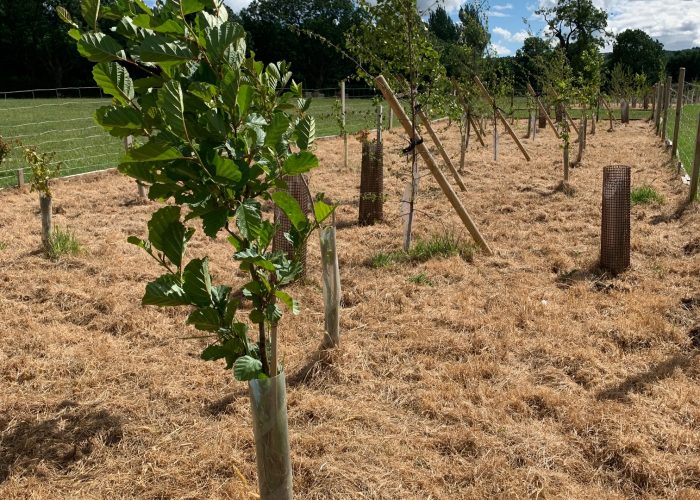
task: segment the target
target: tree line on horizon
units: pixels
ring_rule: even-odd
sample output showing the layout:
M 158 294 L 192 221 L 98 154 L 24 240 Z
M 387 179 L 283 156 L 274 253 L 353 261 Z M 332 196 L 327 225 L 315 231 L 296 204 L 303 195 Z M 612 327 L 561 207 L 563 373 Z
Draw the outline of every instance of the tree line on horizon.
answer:
M 453 19 L 441 5 L 428 14 L 424 21 L 431 43 L 439 55 L 448 77 L 461 77 L 472 74 L 482 75 L 485 80 L 508 82 L 512 88 L 523 90 L 528 81 L 537 89 L 542 65 L 556 49 L 564 51 L 575 75 L 584 72 L 583 56 L 590 47 L 602 49 L 608 39 L 613 39 L 613 51 L 605 56 L 603 81 L 608 89 L 615 71 L 631 79 L 643 77 L 647 85 L 654 85 L 666 72 L 676 78 L 680 67 L 686 67 L 686 80 L 700 80 L 700 48 L 669 52 L 664 50 L 662 44 L 641 30 L 625 30 L 614 37 L 607 29 L 607 12 L 595 7 L 591 0 L 558 0 L 554 7 L 537 11 L 544 17 L 548 27 L 549 40 L 534 35 L 526 38 L 514 56 L 501 57 L 491 52 L 487 17 L 482 0 L 468 0 L 459 8 L 457 18 Z M 296 77 L 307 89 L 336 88 L 339 81 L 356 76 L 356 63 L 346 56 L 347 36 L 366 16 L 365 0 L 255 0 L 238 14 L 229 13 L 248 33 L 248 45 L 261 60 L 285 60 L 290 62 Z M 80 14 L 80 0 L 0 0 L 0 91 L 94 85 L 90 66 L 77 52 L 56 12 L 56 6 L 64 6 L 76 19 Z M 348 85 L 365 86 L 365 82 L 352 82 Z M 127 0 L 102 0 L 106 4 Z

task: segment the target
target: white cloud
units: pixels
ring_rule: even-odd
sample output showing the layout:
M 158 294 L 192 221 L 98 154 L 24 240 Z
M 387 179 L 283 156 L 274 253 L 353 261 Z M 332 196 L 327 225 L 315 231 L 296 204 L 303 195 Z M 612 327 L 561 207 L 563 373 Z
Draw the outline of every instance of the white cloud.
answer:
M 238 13 L 240 10 L 248 6 L 251 2 L 251 0 L 225 0 L 225 2 L 228 6 L 232 8 L 234 12 Z
M 490 8 L 496 11 L 510 10 L 513 9 L 513 5 L 510 3 L 506 3 L 508 4 L 500 4 L 494 5 Z
M 510 38 L 512 34 L 509 30 L 500 27 L 496 27 L 492 29 L 493 33 L 502 37 L 503 38 L 508 39 Z
M 499 27 L 495 27 L 492 31 L 493 33 L 503 39 L 504 41 L 516 43 L 521 43 L 530 36 L 527 31 L 523 30 L 513 33 L 506 29 Z
M 608 13 L 608 28 L 616 34 L 628 29 L 640 29 L 664 44 L 666 50 L 676 50 L 700 45 L 700 0 L 592 0 L 598 8 L 604 8 Z M 539 0 L 539 7 L 551 7 L 556 4 L 556 0 Z
M 493 43 L 491 44 L 490 45 L 490 49 L 495 52 L 497 56 L 508 56 L 513 54 L 512 50 L 505 46 L 501 44 L 497 43 Z

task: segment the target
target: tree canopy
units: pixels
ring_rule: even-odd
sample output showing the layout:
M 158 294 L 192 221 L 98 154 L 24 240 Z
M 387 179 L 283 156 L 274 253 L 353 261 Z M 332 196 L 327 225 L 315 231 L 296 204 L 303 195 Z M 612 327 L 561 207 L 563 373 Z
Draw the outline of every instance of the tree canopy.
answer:
M 613 69 L 618 63 L 629 69 L 631 74 L 645 75 L 647 83 L 654 84 L 659 80 L 659 76 L 663 74 L 665 66 L 665 58 L 662 44 L 657 40 L 653 39 L 643 31 L 638 29 L 632 30 L 628 29 L 618 34 L 613 45 L 613 50 L 608 63 Z

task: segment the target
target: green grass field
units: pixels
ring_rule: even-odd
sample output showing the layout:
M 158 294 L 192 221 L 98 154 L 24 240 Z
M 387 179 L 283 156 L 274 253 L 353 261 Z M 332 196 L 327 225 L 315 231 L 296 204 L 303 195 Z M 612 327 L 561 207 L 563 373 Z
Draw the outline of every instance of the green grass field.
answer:
M 693 165 L 698 122 L 700 118 L 700 104 L 685 105 L 682 110 L 678 141 L 678 157 L 689 175 L 690 175 Z M 669 114 L 667 125 L 667 137 L 672 140 L 673 138 L 675 126 L 675 109 L 671 108 Z
M 40 152 L 56 152 L 56 161 L 63 162 L 61 176 L 72 175 L 109 168 L 116 166 L 123 152 L 122 142 L 103 131 L 93 120 L 93 113 L 98 107 L 109 104 L 109 99 L 59 99 L 9 99 L 0 101 L 0 135 L 8 142 L 19 140 L 24 144 L 36 146 Z M 353 133 L 376 126 L 376 108 L 371 99 L 352 98 L 346 101 L 347 131 Z M 334 98 L 313 98 L 311 110 L 317 121 L 317 133 L 319 137 L 340 134 Z M 16 169 L 25 168 L 25 179 L 29 177 L 20 149 L 16 147 L 0 168 L 0 187 L 16 184 Z

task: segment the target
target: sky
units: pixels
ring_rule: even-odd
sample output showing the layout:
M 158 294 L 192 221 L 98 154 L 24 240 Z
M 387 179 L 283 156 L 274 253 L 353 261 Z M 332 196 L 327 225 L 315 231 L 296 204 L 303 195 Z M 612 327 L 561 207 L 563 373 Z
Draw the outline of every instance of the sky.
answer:
M 662 43 L 667 50 L 677 50 L 700 46 L 700 0 L 592 0 L 598 8 L 605 8 L 609 15 L 608 26 L 615 34 L 628 29 L 641 29 Z M 528 30 L 537 35 L 543 36 L 545 24 L 542 18 L 533 13 L 541 6 L 549 7 L 555 4 L 557 0 L 489 0 L 488 22 L 491 35 L 492 47 L 499 56 L 513 55 L 528 35 Z M 457 11 L 464 0 L 441 0 L 444 7 L 456 18 Z M 236 12 L 248 5 L 251 0 L 225 0 Z M 436 4 L 436 0 L 418 0 L 419 8 L 425 9 Z M 609 51 L 612 47 L 609 43 L 605 50 Z

